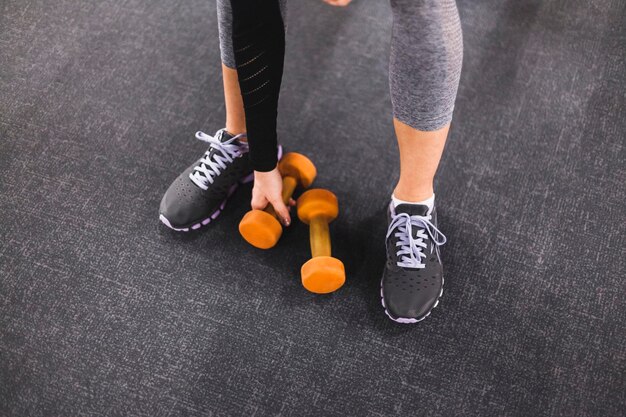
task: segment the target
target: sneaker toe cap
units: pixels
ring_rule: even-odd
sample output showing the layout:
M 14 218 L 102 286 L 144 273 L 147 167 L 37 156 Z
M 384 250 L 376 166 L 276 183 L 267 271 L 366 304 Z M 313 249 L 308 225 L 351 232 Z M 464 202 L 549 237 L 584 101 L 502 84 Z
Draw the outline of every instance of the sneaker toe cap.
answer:
M 442 286 L 440 281 L 435 279 L 427 280 L 421 280 L 419 283 L 415 280 L 408 282 L 394 282 L 383 286 L 383 301 L 388 314 L 396 321 L 402 321 L 413 322 L 418 321 L 426 317 L 437 304 L 442 290 Z
M 385 297 L 385 303 L 387 311 L 392 317 L 394 319 L 399 319 L 420 320 L 427 316 L 437 302 L 438 296 L 432 297 L 415 297 L 410 299 L 407 297 Z
M 209 215 L 208 204 L 198 191 L 199 189 L 189 182 L 183 179 L 179 178 L 172 183 L 164 195 L 160 204 L 159 213 L 168 220 L 170 226 L 176 228 L 181 227 L 185 227 L 196 221 L 200 221 L 205 217 Z

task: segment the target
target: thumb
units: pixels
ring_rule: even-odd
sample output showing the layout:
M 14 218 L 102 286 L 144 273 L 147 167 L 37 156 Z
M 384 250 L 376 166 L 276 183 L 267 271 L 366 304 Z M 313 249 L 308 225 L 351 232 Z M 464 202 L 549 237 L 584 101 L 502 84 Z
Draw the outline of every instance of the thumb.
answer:
M 280 197 L 273 197 L 270 201 L 274 209 L 280 220 L 285 226 L 289 226 L 291 222 L 289 211 L 285 205 Z

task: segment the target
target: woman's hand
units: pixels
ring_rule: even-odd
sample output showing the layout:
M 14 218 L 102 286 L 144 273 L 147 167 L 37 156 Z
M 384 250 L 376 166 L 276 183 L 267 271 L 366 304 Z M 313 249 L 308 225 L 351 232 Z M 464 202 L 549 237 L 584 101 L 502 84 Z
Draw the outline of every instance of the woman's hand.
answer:
M 346 6 L 352 1 L 350 0 L 322 0 L 328 4 L 335 6 L 345 7 Z
M 251 205 L 252 209 L 263 210 L 268 204 L 272 205 L 281 223 L 286 227 L 291 223 L 290 219 L 289 208 L 283 203 L 282 196 L 282 177 L 276 167 L 272 171 L 266 172 L 254 171 L 254 186 L 252 192 L 252 198 Z M 290 207 L 295 205 L 295 201 L 290 198 L 289 203 Z

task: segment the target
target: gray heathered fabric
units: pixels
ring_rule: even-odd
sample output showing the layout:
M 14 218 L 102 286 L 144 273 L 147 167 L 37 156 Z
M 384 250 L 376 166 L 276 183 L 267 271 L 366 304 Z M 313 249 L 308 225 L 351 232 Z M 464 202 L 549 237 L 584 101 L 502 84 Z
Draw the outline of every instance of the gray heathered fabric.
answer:
M 391 0 L 393 23 L 389 70 L 390 90 L 394 116 L 399 120 L 417 129 L 427 131 L 439 129 L 451 121 L 460 78 L 463 51 L 461 26 L 455 0 Z
M 455 0 L 391 0 L 393 23 L 391 50 L 389 64 L 389 82 L 394 116 L 399 120 L 419 130 L 427 131 L 439 129 L 451 121 L 455 101 L 460 77 L 463 51 L 461 26 Z M 230 0 L 217 0 L 221 59 L 228 68 L 235 68 L 235 63 L 232 44 L 232 21 Z M 286 0 L 280 0 L 281 11 L 285 22 Z

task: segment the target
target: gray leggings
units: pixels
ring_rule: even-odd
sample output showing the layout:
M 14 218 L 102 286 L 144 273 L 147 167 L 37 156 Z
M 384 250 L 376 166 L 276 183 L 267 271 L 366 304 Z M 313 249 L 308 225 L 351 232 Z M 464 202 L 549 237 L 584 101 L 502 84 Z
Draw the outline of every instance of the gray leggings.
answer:
M 390 0 L 393 18 L 393 24 L 389 68 L 390 90 L 394 117 L 413 128 L 424 131 L 436 130 L 446 125 L 451 121 L 460 77 L 463 51 L 461 26 L 455 0 Z M 217 0 L 221 57 L 223 64 L 232 69 L 236 67 L 232 41 L 232 16 L 230 0 Z M 286 0 L 279 0 L 284 21 Z

